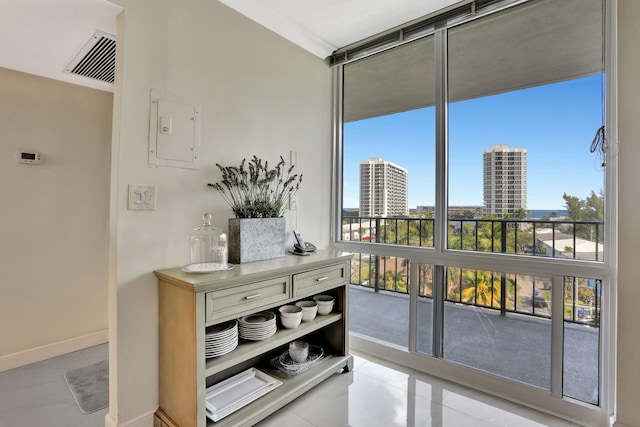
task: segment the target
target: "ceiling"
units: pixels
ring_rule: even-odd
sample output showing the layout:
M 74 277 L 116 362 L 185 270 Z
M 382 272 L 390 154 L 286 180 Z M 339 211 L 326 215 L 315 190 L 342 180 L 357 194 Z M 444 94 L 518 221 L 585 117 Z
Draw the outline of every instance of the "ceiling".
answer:
M 112 85 L 101 81 L 63 72 L 67 66 L 97 30 L 114 36 L 116 31 L 116 16 L 122 9 L 106 0 L 0 0 L 0 38 L 4 42 L 0 44 L 0 67 L 11 69 L 89 87 L 109 91 L 113 90 Z
M 0 45 L 0 67 L 6 68 L 107 91 L 113 91 L 112 85 L 101 81 L 64 72 L 65 68 L 97 31 L 116 35 L 116 17 L 122 9 L 106 0 L 0 0 L 0 38 L 5 42 Z M 429 14 L 451 5 L 469 3 L 468 0 L 299 0 L 218 0 L 319 57 L 324 59 L 335 50 L 386 30 Z

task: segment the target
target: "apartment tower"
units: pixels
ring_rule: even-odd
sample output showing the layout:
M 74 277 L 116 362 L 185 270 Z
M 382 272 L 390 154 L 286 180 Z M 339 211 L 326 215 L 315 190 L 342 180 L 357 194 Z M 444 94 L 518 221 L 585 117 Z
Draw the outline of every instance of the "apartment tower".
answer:
M 381 217 L 397 215 L 408 215 L 409 211 L 408 204 L 408 174 L 407 170 L 397 165 L 379 158 L 371 158 L 360 163 L 360 197 L 359 210 L 360 216 L 369 217 Z
M 483 153 L 484 187 L 484 215 L 495 214 L 501 217 L 508 213 L 513 213 L 520 209 L 527 209 L 527 195 L 526 191 L 527 183 L 527 150 L 523 148 L 510 148 L 506 145 L 495 145 Z

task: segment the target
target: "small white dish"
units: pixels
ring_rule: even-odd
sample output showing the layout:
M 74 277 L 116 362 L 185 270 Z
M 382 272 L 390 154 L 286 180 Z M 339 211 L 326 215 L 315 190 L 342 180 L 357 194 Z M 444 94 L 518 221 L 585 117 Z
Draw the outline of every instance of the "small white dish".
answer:
M 300 324 L 302 319 L 302 315 L 298 317 L 281 317 L 280 319 L 283 326 L 288 329 L 293 329 L 297 328 Z
M 332 312 L 335 300 L 332 296 L 328 295 L 315 295 L 313 298 L 318 305 L 318 315 L 326 315 Z
M 300 307 L 296 305 L 286 305 L 280 307 L 279 310 L 281 317 L 283 317 L 302 318 L 303 313 L 303 309 Z
M 314 298 L 313 299 L 319 306 L 322 305 L 332 305 L 335 301 L 334 297 L 333 297 L 329 295 L 316 295 L 312 297 Z
M 326 315 L 331 313 L 333 309 L 334 304 L 332 303 L 328 304 L 326 304 L 318 305 L 318 315 Z
M 314 301 L 299 301 L 295 303 L 295 305 L 302 308 L 302 322 L 308 322 L 314 320 L 318 312 L 318 304 Z

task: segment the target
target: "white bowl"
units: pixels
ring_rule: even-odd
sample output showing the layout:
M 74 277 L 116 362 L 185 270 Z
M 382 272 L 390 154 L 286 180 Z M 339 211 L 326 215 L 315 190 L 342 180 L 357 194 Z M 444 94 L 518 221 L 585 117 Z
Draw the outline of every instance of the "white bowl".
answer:
M 299 301 L 295 303 L 295 305 L 302 308 L 302 322 L 308 322 L 314 320 L 317 314 L 318 310 L 318 304 L 314 301 Z
M 332 312 L 334 304 L 335 303 L 327 303 L 323 304 L 319 304 L 318 307 L 318 315 L 326 315 Z
M 316 303 L 320 306 L 325 305 L 333 305 L 335 301 L 335 300 L 332 296 L 328 295 L 315 295 L 313 298 Z
M 280 319 L 283 326 L 288 329 L 292 329 L 296 328 L 300 325 L 302 318 L 302 316 L 296 317 L 282 317 L 282 315 Z
M 301 319 L 303 315 L 303 310 L 301 307 L 294 305 L 284 305 L 286 306 L 281 306 L 279 309 L 280 314 L 282 318 L 299 318 Z

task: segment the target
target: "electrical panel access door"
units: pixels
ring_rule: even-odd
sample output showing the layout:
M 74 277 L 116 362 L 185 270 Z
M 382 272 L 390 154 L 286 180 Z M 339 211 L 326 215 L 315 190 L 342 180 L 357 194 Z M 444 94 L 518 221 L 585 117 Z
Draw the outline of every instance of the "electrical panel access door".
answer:
M 152 89 L 151 94 L 150 115 L 149 152 L 149 166 L 163 166 L 195 169 L 199 169 L 200 127 L 200 109 L 198 105 L 187 100 Z

